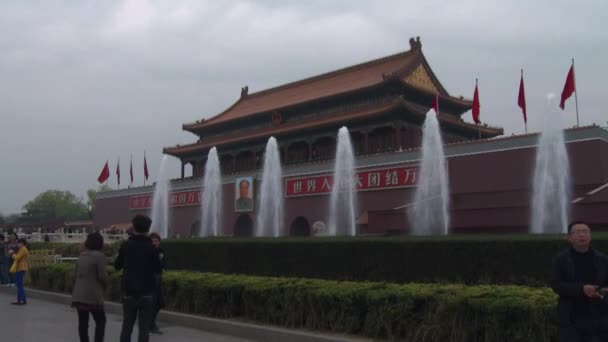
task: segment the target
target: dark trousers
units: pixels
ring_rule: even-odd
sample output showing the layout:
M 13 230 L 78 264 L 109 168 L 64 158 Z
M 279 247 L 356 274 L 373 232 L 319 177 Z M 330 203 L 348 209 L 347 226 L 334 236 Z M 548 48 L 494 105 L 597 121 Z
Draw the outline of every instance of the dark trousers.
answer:
M 164 307 L 164 297 L 162 292 L 161 281 L 161 276 L 157 274 L 156 279 L 156 286 L 155 293 L 153 299 L 153 312 L 151 320 L 151 330 L 158 330 L 158 327 L 156 323 L 157 317 L 162 307 Z
M 157 306 L 156 305 L 153 309 L 153 311 L 151 319 L 151 323 L 150 328 L 153 329 L 158 329 L 157 323 L 156 322 L 158 314 L 161 308 Z
M 578 320 L 567 326 L 559 327 L 558 330 L 558 342 L 608 342 L 608 317 L 603 317 L 599 319 Z
M 106 316 L 104 310 L 96 310 L 90 312 L 95 322 L 95 342 L 103 342 L 104 338 L 106 321 Z M 89 342 L 88 330 L 89 324 L 89 311 L 82 310 L 78 310 L 78 328 L 80 340 L 82 342 Z
M 8 261 L 9 260 L 5 258 L 5 261 L 1 262 L 0 263 L 0 284 L 8 284 L 10 281 L 8 270 L 9 268 Z
M 26 303 L 26 298 L 25 291 L 24 287 L 25 271 L 18 271 L 20 272 L 16 272 L 14 278 L 15 278 L 15 282 L 17 289 L 17 302 L 24 303 Z
M 14 284 L 15 282 L 15 274 L 13 273 L 9 273 L 9 284 Z M 10 257 L 9 256 L 8 263 L 9 264 L 7 264 L 9 268 L 11 267 L 14 261 L 14 259 Z
M 150 327 L 154 309 L 153 295 L 141 296 L 137 297 L 131 296 L 127 296 L 123 297 L 123 322 L 120 339 L 120 342 L 130 342 L 134 324 L 137 319 L 138 321 L 138 342 L 148 342 L 149 340 Z

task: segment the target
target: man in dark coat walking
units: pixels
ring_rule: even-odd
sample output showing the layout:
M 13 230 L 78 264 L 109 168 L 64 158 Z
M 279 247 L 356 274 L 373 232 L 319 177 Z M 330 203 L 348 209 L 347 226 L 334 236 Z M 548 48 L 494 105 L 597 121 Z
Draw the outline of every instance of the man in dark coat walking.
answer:
M 154 311 L 154 296 L 156 289 L 156 279 L 155 275 L 161 273 L 161 266 L 158 251 L 153 245 L 151 240 L 147 235 L 151 225 L 151 220 L 146 215 L 136 215 L 132 221 L 134 232 L 124 244 L 120 247 L 117 259 L 114 264 L 116 270 L 123 270 L 122 281 L 123 323 L 119 342 L 130 342 L 134 323 L 138 320 L 139 329 L 138 342 L 148 342 L 151 324 Z
M 593 342 L 608 341 L 608 305 L 604 300 L 604 295 L 608 295 L 604 288 L 608 287 L 608 257 L 595 249 L 591 248 L 591 232 L 588 225 L 581 221 L 571 223 L 568 227 L 568 237 L 571 247 L 561 252 L 554 258 L 551 283 L 552 290 L 559 295 L 557 310 L 558 316 L 558 342 Z

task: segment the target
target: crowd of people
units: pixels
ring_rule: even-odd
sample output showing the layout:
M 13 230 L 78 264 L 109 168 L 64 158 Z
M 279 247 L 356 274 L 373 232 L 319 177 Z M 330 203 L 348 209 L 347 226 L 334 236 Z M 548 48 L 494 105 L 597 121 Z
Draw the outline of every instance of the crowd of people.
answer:
M 137 215 L 132 219 L 133 230 L 129 238 L 120 248 L 114 263 L 115 270 L 122 271 L 122 290 L 123 320 L 120 338 L 120 342 L 130 342 L 136 320 L 138 324 L 138 342 L 148 342 L 150 333 L 163 334 L 156 322 L 159 311 L 164 305 L 161 282 L 165 261 L 165 254 L 160 246 L 161 238 L 157 233 L 149 233 L 152 219 L 143 215 Z M 76 309 L 78 320 L 78 333 L 81 341 L 89 341 L 88 329 L 90 316 L 95 323 L 94 342 L 104 341 L 106 320 L 104 305 L 104 294 L 108 280 L 106 257 L 103 252 L 104 240 L 102 235 L 96 232 L 88 234 L 75 265 L 75 281 L 72 294 L 72 307 Z M 29 268 L 29 253 L 26 240 L 18 237 L 16 233 L 11 232 L 7 242 L 4 235 L 0 234 L 0 283 L 6 286 L 15 286 L 17 290 L 17 299 L 14 305 L 26 305 L 27 301 L 24 286 L 25 275 Z
M 558 319 L 558 340 L 572 342 L 608 341 L 608 256 L 591 247 L 591 231 L 589 225 L 579 221 L 568 225 L 567 238 L 571 246 L 557 255 L 553 261 L 551 287 L 559 297 L 557 309 Z M 162 273 L 165 266 L 165 254 L 160 246 L 161 238 L 157 233 L 149 234 L 152 219 L 143 215 L 137 215 L 132 219 L 133 232 L 120 249 L 113 265 L 115 269 L 122 272 L 122 295 L 123 317 L 120 342 L 130 342 L 136 320 L 138 324 L 138 342 L 147 342 L 151 333 L 161 334 L 156 321 L 159 311 L 164 305 L 161 284 Z M 102 251 L 104 240 L 100 233 L 91 233 L 87 237 L 76 263 L 75 280 L 72 296 L 72 305 L 78 314 L 78 329 L 80 341 L 89 341 L 88 330 L 90 315 L 95 323 L 95 342 L 104 341 L 106 319 L 104 304 L 104 294 L 108 279 L 106 258 Z M 24 279 L 29 267 L 29 253 L 26 240 L 11 232 L 7 242 L 4 235 L 0 234 L 0 282 L 6 286 L 16 286 L 17 298 L 13 305 L 26 305 L 27 301 L 24 286 Z

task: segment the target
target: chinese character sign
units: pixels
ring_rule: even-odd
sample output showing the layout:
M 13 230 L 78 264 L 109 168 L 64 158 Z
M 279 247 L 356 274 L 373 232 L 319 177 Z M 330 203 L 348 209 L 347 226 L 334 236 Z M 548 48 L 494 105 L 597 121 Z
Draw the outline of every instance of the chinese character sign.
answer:
M 170 193 L 169 198 L 169 207 L 190 206 L 199 205 L 201 197 L 201 192 L 197 190 L 192 191 L 188 191 L 176 192 Z M 135 210 L 150 209 L 152 206 L 153 194 L 144 194 L 146 195 L 131 196 L 130 199 L 129 210 Z
M 409 187 L 417 185 L 419 174 L 418 176 L 419 166 L 417 165 L 386 169 L 360 171 L 355 175 L 353 187 L 358 191 L 366 191 L 393 188 Z M 333 175 L 326 174 L 306 177 L 286 179 L 285 184 L 286 197 L 303 196 L 329 194 L 333 185 Z

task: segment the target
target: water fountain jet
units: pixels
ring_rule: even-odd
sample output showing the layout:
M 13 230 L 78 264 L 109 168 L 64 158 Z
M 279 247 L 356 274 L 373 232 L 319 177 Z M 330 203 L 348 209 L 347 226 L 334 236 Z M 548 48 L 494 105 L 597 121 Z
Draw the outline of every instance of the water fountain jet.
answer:
M 448 176 L 445 157 L 439 124 L 435 110 L 431 109 L 427 114 L 423 127 L 423 136 L 421 149 L 422 153 L 422 159 L 419 171 L 419 182 L 414 195 L 414 200 L 408 215 L 412 235 L 431 235 L 448 234 L 449 226 L 449 206 L 450 202 L 449 191 Z

